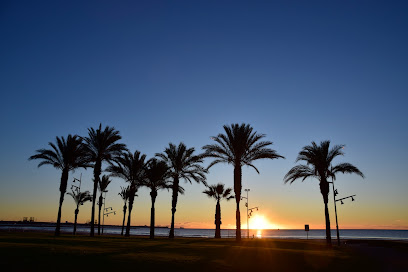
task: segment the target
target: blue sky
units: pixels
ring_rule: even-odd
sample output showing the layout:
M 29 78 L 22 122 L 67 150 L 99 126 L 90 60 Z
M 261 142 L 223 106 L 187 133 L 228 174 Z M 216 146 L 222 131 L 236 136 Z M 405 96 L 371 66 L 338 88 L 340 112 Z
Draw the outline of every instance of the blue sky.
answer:
M 0 203 L 10 211 L 0 211 L 0 219 L 6 219 L 17 213 L 19 219 L 23 210 L 12 212 L 16 202 L 30 206 L 33 200 L 48 199 L 56 217 L 59 171 L 45 167 L 37 169 L 35 162 L 28 162 L 27 158 L 57 136 L 65 136 L 69 133 L 85 135 L 88 127 L 100 124 L 116 126 L 131 151 L 137 149 L 151 157 L 172 142 L 183 142 L 200 150 L 202 146 L 211 142 L 209 137 L 222 132 L 222 125 L 245 122 L 274 142 L 274 147 L 286 160 L 256 162 L 262 175 L 245 170 L 253 197 L 263 203 L 270 214 L 279 214 L 281 221 L 286 214 L 294 216 L 301 212 L 294 207 L 275 211 L 271 206 L 285 206 L 285 201 L 307 203 L 316 214 L 316 223 L 323 223 L 322 203 L 317 183 L 311 180 L 304 184 L 283 185 L 283 176 L 291 168 L 300 149 L 311 142 L 329 139 L 336 144 L 346 144 L 346 156 L 338 160 L 352 162 L 363 171 L 367 178 L 363 182 L 358 176 L 343 176 L 338 181 L 344 194 L 358 193 L 361 201 L 350 210 L 354 217 L 345 220 L 349 226 L 398 224 L 408 228 L 406 193 L 408 189 L 404 168 L 406 164 L 407 115 L 408 58 L 407 3 L 402 1 L 122 1 L 86 1 L 3 1 L 0 5 L 0 72 L 2 140 L 0 144 Z M 232 187 L 232 166 L 216 166 L 208 177 L 210 183 L 223 182 Z M 202 186 L 193 185 L 184 205 L 214 204 L 201 196 Z M 373 205 L 381 214 L 361 219 Z M 111 190 L 116 192 L 123 183 L 118 180 Z M 171 194 L 164 192 L 163 207 Z M 70 206 L 73 200 L 66 198 L 65 205 Z M 186 210 L 185 221 L 191 221 Z M 91 176 L 89 169 L 83 175 Z

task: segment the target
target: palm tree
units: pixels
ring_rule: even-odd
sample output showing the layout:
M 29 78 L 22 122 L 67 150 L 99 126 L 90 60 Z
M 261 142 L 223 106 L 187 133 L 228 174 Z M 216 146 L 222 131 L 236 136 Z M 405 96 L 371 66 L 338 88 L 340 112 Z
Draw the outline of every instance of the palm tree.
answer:
M 95 206 L 97 190 L 100 179 L 101 170 L 103 162 L 111 162 L 123 152 L 127 149 L 124 144 L 117 143 L 121 138 L 118 131 L 113 127 L 106 126 L 103 131 L 101 124 L 100 124 L 98 129 L 90 128 L 88 130 L 88 137 L 84 138 L 86 145 L 86 149 L 88 161 L 93 162 L 94 173 L 94 180 L 93 178 L 94 183 L 92 203 L 91 220 L 91 229 L 90 236 L 93 237 L 94 235 L 95 211 Z
M 151 206 L 150 234 L 150 239 L 154 239 L 155 233 L 154 234 L 155 228 L 155 203 L 157 195 L 158 190 L 162 189 L 166 189 L 170 188 L 168 183 L 169 173 L 169 168 L 166 163 L 166 162 L 158 160 L 154 158 L 149 161 L 146 170 L 146 179 L 143 185 L 151 189 L 150 193 L 152 205 Z
M 220 200 L 225 199 L 228 201 L 233 198 L 235 197 L 231 195 L 230 194 L 233 188 L 229 188 L 225 189 L 224 184 L 218 183 L 217 185 L 213 185 L 209 186 L 207 190 L 206 190 L 202 192 L 208 196 L 208 197 L 216 199 L 217 203 L 216 205 L 215 220 L 216 229 L 215 230 L 215 238 L 221 238 L 221 228 L 220 228 L 222 223 L 221 220 L 221 213 Z
M 121 235 L 123 236 L 125 222 L 127 206 L 127 202 L 129 198 L 130 192 L 130 188 L 129 186 L 127 187 L 121 187 L 121 190 L 118 195 L 121 196 L 122 200 L 124 201 L 123 212 L 124 213 L 122 226 Z
M 275 152 L 277 151 L 267 147 L 273 143 L 269 141 L 259 141 L 266 136 L 265 135 L 254 132 L 252 127 L 248 124 L 233 124 L 230 126 L 224 125 L 225 134 L 218 134 L 218 136 L 212 138 L 216 143 L 211 145 L 207 145 L 202 148 L 205 150 L 203 157 L 208 157 L 216 159 L 211 162 L 207 169 L 218 163 L 226 163 L 234 165 L 234 190 L 236 202 L 236 240 L 241 241 L 241 225 L 239 204 L 241 199 L 242 179 L 242 166 L 245 165 L 253 167 L 259 175 L 258 169 L 253 165 L 253 161 L 260 159 L 270 159 L 285 158 Z
M 84 204 L 85 202 L 93 200 L 92 199 L 92 198 L 89 191 L 81 192 L 72 190 L 72 194 L 71 192 L 66 193 L 69 195 L 74 199 L 76 205 L 75 214 L 75 219 L 74 224 L 73 235 L 76 235 L 77 219 L 79 211 L 79 206 Z
M 60 236 L 61 210 L 65 195 L 68 181 L 69 172 L 81 167 L 85 168 L 89 166 L 85 158 L 84 147 L 82 143 L 82 139 L 78 136 L 69 134 L 66 140 L 62 137 L 56 137 L 56 144 L 49 142 L 51 149 L 40 149 L 36 151 L 37 153 L 29 158 L 30 161 L 36 159 L 43 160 L 38 165 L 38 167 L 45 165 L 50 165 L 62 171 L 59 190 L 60 190 L 60 194 L 59 205 L 55 235 Z
M 320 190 L 323 197 L 325 208 L 326 234 L 326 241 L 328 245 L 331 245 L 330 221 L 328 207 L 329 184 L 328 180 L 331 176 L 335 180 L 335 175 L 340 172 L 343 173 L 354 173 L 359 175 L 364 178 L 363 173 L 356 167 L 348 163 L 342 163 L 333 167 L 332 162 L 335 157 L 345 154 L 343 152 L 344 145 L 336 145 L 330 149 L 330 141 L 322 141 L 319 146 L 314 142 L 310 145 L 303 147 L 295 161 L 305 161 L 306 165 L 299 164 L 295 166 L 285 175 L 284 180 L 285 183 L 292 183 L 297 179 L 302 179 L 302 181 L 309 177 L 313 177 L 319 179 Z
M 146 156 L 137 151 L 133 154 L 129 151 L 126 153 L 124 153 L 113 162 L 106 170 L 106 171 L 111 173 L 111 176 L 117 177 L 121 178 L 130 183 L 129 188 L 129 207 L 128 218 L 125 237 L 130 235 L 131 213 L 133 206 L 134 198 L 138 189 L 143 183 L 145 179 L 146 161 L 145 163 Z
M 99 206 L 98 221 L 98 235 L 100 235 L 101 212 L 103 201 L 104 201 L 103 194 L 104 193 L 108 192 L 107 188 L 111 181 L 108 176 L 105 175 L 104 174 L 98 184 L 98 187 L 100 192 L 99 203 L 98 201 Z
M 174 238 L 174 218 L 176 210 L 177 203 L 179 190 L 179 182 L 181 178 L 188 182 L 192 183 L 192 179 L 198 183 L 202 182 L 206 186 L 205 178 L 205 174 L 208 171 L 200 165 L 203 161 L 202 157 L 200 156 L 193 155 L 195 148 L 187 148 L 184 143 L 180 143 L 177 148 L 174 144 L 170 143 L 169 147 L 165 148 L 164 153 L 156 153 L 156 156 L 160 158 L 165 162 L 169 168 L 169 174 L 172 179 L 172 216 L 171 227 L 169 235 L 169 238 Z

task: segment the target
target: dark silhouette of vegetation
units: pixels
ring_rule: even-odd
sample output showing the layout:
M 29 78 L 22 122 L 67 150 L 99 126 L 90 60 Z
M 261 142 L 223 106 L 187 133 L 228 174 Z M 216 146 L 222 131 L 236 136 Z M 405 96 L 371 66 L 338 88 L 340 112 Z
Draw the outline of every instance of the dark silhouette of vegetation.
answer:
M 198 183 L 202 183 L 206 185 L 205 179 L 205 175 L 208 171 L 200 165 L 203 161 L 202 157 L 200 156 L 193 155 L 195 148 L 188 148 L 182 143 L 176 146 L 170 142 L 169 147 L 165 148 L 164 153 L 156 153 L 156 156 L 162 159 L 166 163 L 169 168 L 170 176 L 172 179 L 172 210 L 171 228 L 169 234 L 169 238 L 174 238 L 174 224 L 176 208 L 178 199 L 179 187 L 179 182 L 181 178 L 188 182 L 192 183 L 192 179 Z
M 107 188 L 111 181 L 108 176 L 105 175 L 104 174 L 98 184 L 98 188 L 100 192 L 99 203 L 98 201 L 99 206 L 98 219 L 98 235 L 100 235 L 101 217 L 101 212 L 104 199 L 102 194 L 108 192 Z
M 328 245 L 331 245 L 330 221 L 328 207 L 329 184 L 328 180 L 331 176 L 335 180 L 335 175 L 340 172 L 343 173 L 354 173 L 359 175 L 364 178 L 363 173 L 356 167 L 348 163 L 342 163 L 333 167 L 332 162 L 335 157 L 345 154 L 343 152 L 344 145 L 336 145 L 330 149 L 330 141 L 322 141 L 319 146 L 314 142 L 310 145 L 303 147 L 298 156 L 296 162 L 301 161 L 305 161 L 307 165 L 296 165 L 285 175 L 284 180 L 285 183 L 292 183 L 297 179 L 302 179 L 302 181 L 309 177 L 313 177 L 319 179 L 320 190 L 323 197 L 325 209 L 326 233 L 326 241 Z
M 146 164 L 145 160 L 147 155 L 141 155 L 140 151 L 135 151 L 135 153 L 127 152 L 124 153 L 113 162 L 111 164 L 106 170 L 106 171 L 111 173 L 111 176 L 118 177 L 123 179 L 127 182 L 129 182 L 129 207 L 128 218 L 125 236 L 130 236 L 131 214 L 133 208 L 134 198 L 139 187 L 143 184 L 145 180 Z
M 216 227 L 215 232 L 215 238 L 221 238 L 221 211 L 220 202 L 222 199 L 226 199 L 228 201 L 234 198 L 234 196 L 230 195 L 233 188 L 229 188 L 225 189 L 224 184 L 218 183 L 217 185 L 213 185 L 209 186 L 207 190 L 206 190 L 202 192 L 208 196 L 208 197 L 216 199 L 217 203 L 216 205 L 215 218 L 215 223 Z
M 241 225 L 239 204 L 241 199 L 242 181 L 242 166 L 245 165 L 252 167 L 259 173 L 258 169 L 253 165 L 253 161 L 260 159 L 271 159 L 284 158 L 284 157 L 276 153 L 276 151 L 267 147 L 273 143 L 269 141 L 259 141 L 266 136 L 265 135 L 254 132 L 252 127 L 248 124 L 233 124 L 230 126 L 224 125 L 225 134 L 219 134 L 215 137 L 211 137 L 216 143 L 211 145 L 207 145 L 202 148 L 205 150 L 203 157 L 209 157 L 214 159 L 207 168 L 208 169 L 218 163 L 226 163 L 234 165 L 234 190 L 236 202 L 236 240 L 241 241 Z
M 60 194 L 59 205 L 55 235 L 60 236 L 61 210 L 65 195 L 68 181 L 69 172 L 81 167 L 85 168 L 89 166 L 85 157 L 84 145 L 82 143 L 82 139 L 78 136 L 69 134 L 66 140 L 62 137 L 56 137 L 56 144 L 49 142 L 50 149 L 40 149 L 36 151 L 38 153 L 28 158 L 31 160 L 37 159 L 42 161 L 38 165 L 39 168 L 43 165 L 50 165 L 62 171 L 59 190 L 60 190 Z
M 170 187 L 168 183 L 169 173 L 170 175 L 169 168 L 166 163 L 167 162 L 156 160 L 158 159 L 152 158 L 148 163 L 146 170 L 146 178 L 143 185 L 150 188 L 151 203 L 151 209 L 150 232 L 150 239 L 154 239 L 155 233 L 155 203 L 158 192 L 158 190 L 163 189 L 167 189 Z
M 72 190 L 72 192 L 68 192 L 67 194 L 71 196 L 74 200 L 76 205 L 75 214 L 74 227 L 73 231 L 73 235 L 76 235 L 77 219 L 79 211 L 79 206 L 84 204 L 85 202 L 93 200 L 92 199 L 92 198 L 89 191 L 81 192 L 79 192 Z
M 87 160 L 93 164 L 94 172 L 94 184 L 92 200 L 91 223 L 91 229 L 90 236 L 93 237 L 94 235 L 95 211 L 95 206 L 97 190 L 100 179 L 100 176 L 103 162 L 110 162 L 114 161 L 116 157 L 120 156 L 123 151 L 127 150 L 124 144 L 117 143 L 121 138 L 118 131 L 113 127 L 106 126 L 104 130 L 102 130 L 102 125 L 100 124 L 98 129 L 90 128 L 88 130 L 88 137 L 84 138 L 86 145 Z
M 121 187 L 121 190 L 118 195 L 121 196 L 122 200 L 124 201 L 123 212 L 123 220 L 122 225 L 121 234 L 123 237 L 125 221 L 127 208 L 127 203 L 129 199 L 130 193 L 130 187 L 128 186 L 126 187 Z

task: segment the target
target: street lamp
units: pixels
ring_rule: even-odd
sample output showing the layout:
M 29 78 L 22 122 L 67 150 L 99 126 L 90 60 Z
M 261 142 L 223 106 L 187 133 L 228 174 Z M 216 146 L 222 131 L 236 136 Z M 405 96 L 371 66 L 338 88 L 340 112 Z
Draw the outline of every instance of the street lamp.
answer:
M 247 237 L 249 240 L 249 218 L 251 217 L 252 213 L 252 211 L 256 209 L 258 212 L 258 207 L 249 208 L 249 204 L 247 203 L 249 203 L 248 192 L 251 190 L 249 189 L 244 189 L 245 192 L 247 192 L 247 197 L 241 197 L 241 199 L 246 199 L 246 201 L 245 205 L 247 209 Z
M 337 197 L 338 193 L 337 189 L 334 188 L 334 178 L 332 178 L 332 182 L 327 182 L 332 184 L 334 200 L 335 214 L 336 222 L 336 226 L 337 236 L 338 246 L 340 246 L 340 239 L 338 223 L 337 211 L 336 204 L 337 200 L 338 202 L 339 200 L 342 205 L 344 204 L 343 200 L 350 198 L 354 201 L 354 197 L 357 195 L 353 195 L 349 196 L 339 199 L 336 200 L 336 195 Z
M 77 181 L 79 182 L 79 186 L 73 185 L 71 185 L 71 190 L 74 191 L 74 189 L 77 193 L 78 195 L 80 192 L 81 184 L 82 172 L 80 175 L 80 179 L 74 178 L 73 182 L 74 184 L 76 180 Z
M 104 222 L 105 214 L 108 218 L 108 215 L 114 213 L 112 214 L 116 215 L 116 211 L 113 211 L 112 207 L 105 208 L 105 204 L 106 194 L 108 191 L 106 191 L 108 190 L 104 191 L 105 195 L 105 197 L 103 197 L 103 206 L 104 204 L 103 210 L 103 214 L 102 231 L 102 235 L 104 231 Z

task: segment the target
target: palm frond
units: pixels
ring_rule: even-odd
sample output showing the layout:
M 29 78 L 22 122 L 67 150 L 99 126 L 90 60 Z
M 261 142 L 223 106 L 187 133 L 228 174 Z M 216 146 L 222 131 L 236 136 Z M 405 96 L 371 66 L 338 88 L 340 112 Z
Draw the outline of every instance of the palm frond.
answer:
M 314 177 L 316 176 L 313 169 L 308 166 L 304 165 L 298 165 L 289 170 L 289 172 L 285 175 L 284 180 L 284 182 L 287 183 L 289 182 L 292 183 L 297 179 L 302 179 L 302 181 L 309 177 Z
M 341 173 L 356 174 L 362 177 L 363 178 L 365 178 L 364 174 L 356 167 L 353 165 L 349 163 L 342 163 L 333 167 L 330 172 L 330 176 L 334 178 L 335 179 L 336 174 L 340 172 Z

